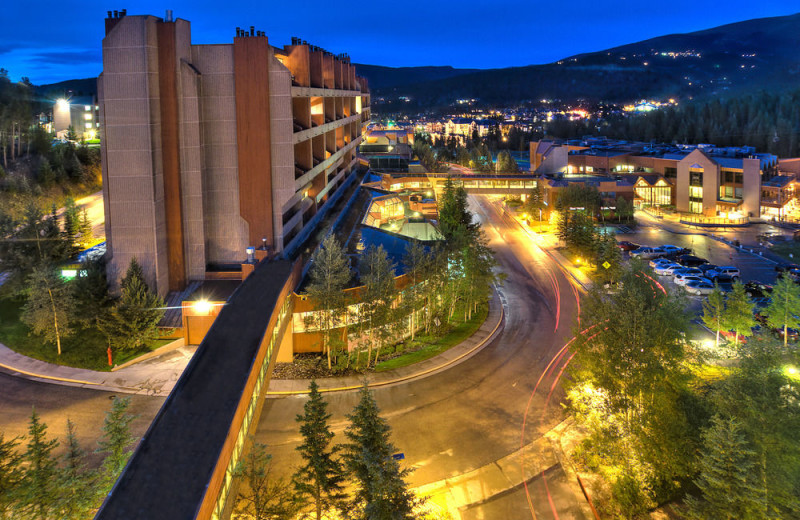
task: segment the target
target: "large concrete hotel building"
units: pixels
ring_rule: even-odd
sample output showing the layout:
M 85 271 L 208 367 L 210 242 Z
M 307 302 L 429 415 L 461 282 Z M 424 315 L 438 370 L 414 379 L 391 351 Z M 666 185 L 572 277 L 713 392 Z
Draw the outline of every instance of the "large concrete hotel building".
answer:
M 214 266 L 238 265 L 246 259 L 246 247 L 265 245 L 270 252 L 279 253 L 293 243 L 335 192 L 355 173 L 357 147 L 369 116 L 369 90 L 365 79 L 357 76 L 347 55 L 336 56 L 297 39 L 283 48 L 272 47 L 263 32 L 238 28 L 231 44 L 192 45 L 189 21 L 145 15 L 129 16 L 124 11 L 108 13 L 103 42 L 103 71 L 98 81 L 101 122 L 104 190 L 110 278 L 118 279 L 134 256 L 143 266 L 150 283 L 160 294 L 183 289 L 190 280 L 202 280 Z

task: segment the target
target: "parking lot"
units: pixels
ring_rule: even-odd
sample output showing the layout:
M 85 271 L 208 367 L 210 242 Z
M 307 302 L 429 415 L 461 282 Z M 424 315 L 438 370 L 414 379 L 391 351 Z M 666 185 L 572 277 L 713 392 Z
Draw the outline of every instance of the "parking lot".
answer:
M 617 240 L 634 242 L 643 246 L 655 247 L 666 244 L 670 244 L 690 249 L 694 255 L 704 258 L 713 264 L 722 266 L 731 265 L 738 267 L 741 273 L 741 282 L 753 280 L 772 285 L 776 280 L 775 262 L 748 252 L 744 252 L 710 237 L 699 234 L 684 234 L 674 233 L 658 227 L 641 226 L 635 232 L 617 235 Z

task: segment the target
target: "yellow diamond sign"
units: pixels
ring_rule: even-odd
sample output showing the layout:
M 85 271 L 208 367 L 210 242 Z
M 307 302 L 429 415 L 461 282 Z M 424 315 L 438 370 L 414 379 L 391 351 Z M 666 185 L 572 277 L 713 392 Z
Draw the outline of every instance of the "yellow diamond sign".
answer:
M 611 266 L 611 264 L 607 261 L 605 261 L 602 265 L 605 269 L 609 269 Z

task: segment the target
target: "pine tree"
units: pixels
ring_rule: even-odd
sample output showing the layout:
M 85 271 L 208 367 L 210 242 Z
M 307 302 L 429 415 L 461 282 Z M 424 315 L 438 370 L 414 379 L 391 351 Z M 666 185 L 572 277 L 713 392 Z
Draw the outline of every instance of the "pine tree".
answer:
M 132 259 L 125 277 L 121 280 L 122 295 L 111 312 L 106 316 L 100 326 L 114 346 L 120 349 L 127 350 L 141 348 L 158 337 L 158 324 L 164 313 L 163 309 L 164 304 L 163 299 L 151 291 L 145 281 L 142 269 L 136 260 Z
M 704 325 L 715 332 L 715 348 L 719 348 L 719 335 L 724 325 L 725 313 L 725 299 L 723 294 L 718 285 L 716 283 L 713 290 L 709 295 L 706 301 L 703 302 L 702 307 L 703 311 L 702 318 Z
M 100 469 L 98 490 L 103 498 L 109 492 L 126 465 L 131 453 L 129 449 L 135 441 L 130 432 L 130 424 L 135 417 L 127 412 L 130 405 L 130 398 L 119 398 L 115 397 L 110 411 L 106 413 L 103 429 L 103 436 L 98 442 L 99 448 L 95 451 L 106 455 Z
M 310 497 L 315 507 L 315 519 L 320 520 L 324 512 L 333 508 L 342 511 L 347 496 L 344 490 L 344 473 L 341 463 L 335 457 L 340 448 L 331 444 L 334 435 L 328 424 L 331 415 L 327 410 L 327 404 L 320 393 L 316 382 L 312 379 L 309 389 L 309 399 L 304 406 L 304 413 L 296 416 L 296 420 L 300 425 L 300 433 L 303 439 L 302 443 L 296 448 L 300 453 L 304 463 L 293 475 L 293 484 L 298 495 Z
M 22 456 L 17 450 L 19 443 L 17 437 L 6 441 L 2 432 L 0 432 L 0 519 L 4 520 L 8 518 L 13 518 L 16 509 L 19 492 Z
M 361 389 L 359 403 L 348 417 L 350 424 L 344 433 L 350 442 L 344 446 L 344 462 L 349 474 L 353 480 L 356 488 L 352 514 L 357 518 L 368 520 L 392 520 L 411 519 L 415 517 L 413 511 L 419 502 L 409 490 L 405 479 L 411 471 L 407 469 L 401 469 L 399 463 L 392 456 L 397 449 L 390 442 L 391 430 L 386 421 L 380 417 L 378 406 L 366 385 Z
M 235 515 L 254 520 L 292 520 L 304 505 L 289 485 L 279 478 L 272 476 L 271 456 L 267 453 L 265 444 L 253 443 L 251 447 L 239 462 L 234 470 L 234 475 L 242 480 L 234 508 Z
M 60 520 L 82 520 L 91 516 L 91 511 L 96 505 L 96 493 L 94 487 L 95 473 L 88 469 L 85 459 L 85 453 L 78 443 L 74 424 L 68 418 L 67 422 L 66 451 L 62 457 L 62 466 L 59 470 L 56 482 L 58 497 L 56 507 Z
M 798 328 L 800 324 L 800 287 L 787 275 L 785 274 L 779 278 L 774 286 L 770 303 L 765 310 L 767 317 L 767 324 L 771 327 L 777 329 L 782 329 L 784 344 L 785 348 L 788 343 L 788 328 Z
M 327 356 L 328 369 L 332 368 L 332 358 L 336 357 L 346 335 L 346 329 L 342 331 L 342 324 L 346 325 L 347 301 L 344 291 L 347 287 L 351 277 L 349 261 L 337 239 L 330 234 L 312 255 L 311 266 L 309 273 L 310 282 L 307 288 L 307 294 L 313 301 L 316 309 L 309 322 L 322 332 L 323 352 Z
M 86 260 L 80 268 L 81 274 L 73 283 L 75 304 L 78 319 L 87 326 L 96 324 L 103 320 L 108 311 L 111 300 L 108 289 L 108 284 L 106 275 L 105 262 L 101 260 Z
M 55 270 L 52 266 L 43 264 L 34 268 L 27 280 L 27 287 L 28 297 L 21 317 L 22 321 L 29 325 L 35 334 L 41 335 L 48 341 L 56 343 L 58 355 L 61 355 L 61 340 L 72 333 L 71 325 L 74 320 L 74 309 L 72 289 Z
M 701 493 L 700 499 L 691 497 L 686 501 L 689 508 L 689 517 L 698 520 L 713 519 L 728 520 L 759 520 L 767 517 L 765 494 L 760 474 L 756 452 L 749 446 L 737 420 L 733 418 L 727 419 L 715 416 L 710 427 L 704 432 L 702 451 L 699 462 L 699 475 L 695 482 Z
M 752 336 L 752 329 L 756 324 L 753 314 L 753 304 L 746 292 L 744 286 L 740 281 L 736 281 L 726 299 L 726 307 L 723 320 L 726 329 L 734 331 L 735 335 L 734 346 L 738 348 L 738 340 L 740 335 L 745 337 Z
M 47 427 L 34 409 L 31 414 L 28 435 L 27 449 L 23 456 L 26 466 L 23 471 L 20 487 L 20 505 L 26 517 L 38 520 L 47 520 L 51 515 L 55 506 L 57 497 L 55 485 L 57 473 L 57 462 L 51 453 L 58 445 L 58 440 L 47 440 Z

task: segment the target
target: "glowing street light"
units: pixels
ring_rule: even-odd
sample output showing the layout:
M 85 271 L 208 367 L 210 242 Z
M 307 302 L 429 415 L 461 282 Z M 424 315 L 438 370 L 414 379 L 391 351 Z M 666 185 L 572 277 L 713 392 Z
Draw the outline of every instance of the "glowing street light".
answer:
M 68 110 L 70 105 L 68 101 L 67 100 L 63 98 L 59 98 L 56 102 L 57 108 L 60 110 Z

